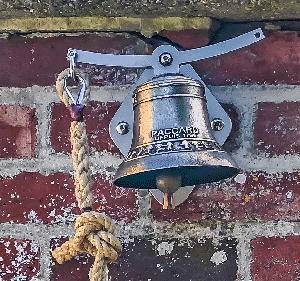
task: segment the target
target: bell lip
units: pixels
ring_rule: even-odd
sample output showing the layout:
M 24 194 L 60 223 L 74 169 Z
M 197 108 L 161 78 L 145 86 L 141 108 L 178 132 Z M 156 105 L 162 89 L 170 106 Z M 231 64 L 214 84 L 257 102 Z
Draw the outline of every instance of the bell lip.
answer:
M 239 171 L 238 166 L 229 154 L 224 151 L 199 151 L 195 152 L 185 152 L 153 155 L 141 158 L 136 158 L 132 160 L 123 162 L 119 167 L 115 175 L 114 185 L 133 188 L 150 189 L 157 189 L 155 177 L 161 173 L 165 168 L 169 171 L 179 172 L 182 177 L 182 186 L 188 186 L 219 181 L 236 175 Z
M 241 171 L 238 167 L 232 166 L 211 166 L 207 165 L 203 166 L 189 165 L 191 166 L 174 167 L 150 170 L 133 174 L 126 175 L 115 179 L 113 183 L 114 185 L 126 188 L 149 189 L 157 189 L 155 182 L 155 176 L 160 174 L 164 171 L 172 172 L 179 173 L 184 176 L 182 180 L 182 185 L 179 187 L 191 186 L 195 185 L 212 183 L 221 181 L 235 176 Z M 209 169 L 214 170 L 208 173 L 203 177 L 198 177 L 192 174 L 196 172 L 199 173 L 204 169 Z M 214 175 L 214 177 L 210 176 Z

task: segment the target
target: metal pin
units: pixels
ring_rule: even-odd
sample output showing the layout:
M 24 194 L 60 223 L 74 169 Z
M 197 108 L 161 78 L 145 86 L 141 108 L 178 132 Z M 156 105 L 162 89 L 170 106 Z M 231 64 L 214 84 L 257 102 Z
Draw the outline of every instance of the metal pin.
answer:
M 70 62 L 70 77 L 73 79 L 75 79 L 75 75 L 76 59 L 76 50 L 72 49 L 68 49 L 67 57 L 67 60 L 71 61 Z

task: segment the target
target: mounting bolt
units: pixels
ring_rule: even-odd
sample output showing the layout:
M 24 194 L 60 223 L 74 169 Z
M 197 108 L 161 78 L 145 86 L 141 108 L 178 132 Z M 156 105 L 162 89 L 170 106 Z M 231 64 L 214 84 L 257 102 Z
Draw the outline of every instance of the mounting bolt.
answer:
M 159 61 L 161 65 L 166 66 L 170 66 L 172 63 L 173 59 L 170 53 L 165 52 L 163 53 L 159 56 Z
M 211 128 L 215 131 L 221 131 L 224 127 L 225 125 L 223 120 L 219 118 L 216 118 L 212 120 L 211 123 Z
M 116 127 L 116 131 L 121 135 L 124 135 L 128 133 L 129 131 L 129 124 L 127 122 L 123 121 L 121 121 L 121 123 L 120 121 Z

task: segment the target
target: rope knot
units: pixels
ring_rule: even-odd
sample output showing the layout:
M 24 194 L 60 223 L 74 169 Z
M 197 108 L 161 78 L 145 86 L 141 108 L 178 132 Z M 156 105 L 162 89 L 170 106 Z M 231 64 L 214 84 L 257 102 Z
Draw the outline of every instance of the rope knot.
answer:
M 113 236 L 115 229 L 115 225 L 110 218 L 97 212 L 92 211 L 90 212 L 83 213 L 75 220 L 75 236 L 61 246 L 55 249 L 52 254 L 59 264 L 69 260 L 80 252 L 88 253 L 96 257 L 91 273 L 91 280 L 95 281 L 104 280 L 106 272 L 107 263 L 115 261 L 119 255 L 122 247 L 117 238 Z

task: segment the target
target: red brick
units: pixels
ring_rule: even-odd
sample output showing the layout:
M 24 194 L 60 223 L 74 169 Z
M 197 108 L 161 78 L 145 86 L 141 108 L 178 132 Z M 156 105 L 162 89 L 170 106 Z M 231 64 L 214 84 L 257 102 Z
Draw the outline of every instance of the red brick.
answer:
M 0 105 L 0 158 L 30 158 L 35 156 L 36 131 L 37 119 L 35 115 L 35 110 L 24 106 L 10 105 Z
M 158 220 L 167 220 L 177 222 L 189 221 L 190 222 L 198 222 L 205 219 L 228 221 L 240 220 L 244 218 L 244 210 L 243 187 L 231 180 L 228 184 L 228 187 L 233 186 L 237 189 L 232 188 L 227 190 L 220 188 L 214 188 L 203 186 L 196 187 L 187 200 L 173 210 L 163 210 L 161 205 L 154 199 L 152 199 L 152 209 L 154 218 Z
M 299 280 L 300 276 L 300 265 L 299 261 L 300 257 L 300 237 L 296 236 L 284 237 L 286 238 L 274 237 L 267 238 L 265 237 L 260 237 L 252 240 L 251 245 L 253 249 L 252 252 L 252 258 L 253 260 L 251 268 L 252 281 L 266 281 L 273 280 L 271 281 L 292 280 Z
M 112 185 L 112 179 L 108 178 L 103 174 L 98 174 L 93 177 L 93 183 L 92 190 L 95 198 L 94 209 L 103 212 L 112 218 L 118 221 L 130 222 L 136 219 L 138 215 L 137 196 L 137 189 L 119 187 Z
M 61 36 L 44 38 L 40 37 L 28 38 L 21 36 L 14 35 L 6 39 L 0 39 L 0 47 L 1 51 L 0 58 L 1 62 L 0 69 L 1 76 L 0 77 L 1 86 L 10 87 L 28 87 L 34 85 L 46 86 L 55 84 L 56 75 L 69 66 L 66 56 L 68 48 L 72 48 L 97 52 L 118 54 L 127 53 L 137 53 L 137 41 L 136 37 L 125 38 L 122 34 L 114 37 L 105 37 L 94 35 L 66 36 Z M 84 69 L 91 74 L 91 83 L 95 85 L 115 85 L 133 83 L 132 79 L 135 80 L 132 76 L 136 77 L 137 69 L 125 69 L 118 67 L 111 67 L 89 66 L 80 64 L 79 67 Z
M 0 39 L 1 54 L 0 79 L 2 86 L 28 87 L 34 85 L 54 85 L 57 74 L 67 67 L 68 63 L 65 57 L 68 48 L 74 48 L 96 52 L 119 54 L 128 53 L 139 53 L 135 37 L 126 38 L 122 34 L 111 38 L 92 35 L 83 35 L 75 37 L 63 36 L 44 38 L 37 37 L 29 38 L 13 36 L 8 39 Z M 300 41 L 296 32 L 283 32 L 279 31 L 271 34 L 265 39 L 260 42 L 232 53 L 209 59 L 196 63 L 196 68 L 205 83 L 216 85 L 228 85 L 242 83 L 276 84 L 280 83 L 289 84 L 300 84 L 300 61 L 299 57 Z M 91 84 L 96 85 L 110 85 L 131 84 L 135 82 L 138 71 L 137 69 L 114 67 L 107 67 L 79 64 L 79 67 L 85 69 L 91 76 Z M 200 47 L 207 44 L 208 40 L 207 32 L 202 30 L 185 30 L 183 31 L 165 31 L 161 34 L 188 48 Z
M 254 124 L 254 137 L 255 147 L 259 149 L 260 151 L 265 152 L 271 155 L 290 154 L 300 153 L 300 142 L 299 137 L 300 121 L 299 102 L 283 102 L 278 104 L 267 102 L 265 103 L 259 103 L 256 115 L 256 120 Z
M 18 239 L 0 238 L 0 279 L 4 281 L 19 280 L 31 280 L 35 277 L 38 277 L 40 268 L 39 267 L 39 263 L 40 251 L 38 245 L 32 242 L 33 241 Z
M 84 110 L 87 134 L 88 134 L 88 143 L 90 148 L 90 152 L 101 151 L 105 150 L 114 153 L 119 153 L 118 148 L 114 144 L 109 134 L 109 126 L 110 122 L 120 105 L 118 102 L 110 102 L 106 103 L 91 101 Z M 71 153 L 70 132 L 70 127 L 71 119 L 69 111 L 63 103 L 54 104 L 52 110 L 52 122 L 50 136 L 52 147 L 58 152 L 64 152 Z
M 300 177 L 299 173 L 268 174 L 263 172 L 249 172 L 245 174 L 245 183 L 238 183 L 235 179 L 227 180 L 223 186 L 216 184 L 214 186 L 200 186 L 196 187 L 187 200 L 173 210 L 163 210 L 161 205 L 154 199 L 152 199 L 152 208 L 154 218 L 158 220 L 180 221 L 187 221 L 196 222 L 204 219 L 208 219 L 226 221 L 233 221 L 245 219 L 249 220 L 277 221 L 281 220 L 290 221 L 300 221 L 300 191 L 299 189 Z
M 165 30 L 160 33 L 162 35 L 166 37 L 175 43 L 176 43 L 182 46 L 182 47 L 186 49 L 190 49 L 202 47 L 208 44 L 209 42 L 209 37 L 208 30 L 198 29 L 188 29 L 184 30 L 174 31 Z
M 37 221 L 47 223 L 56 221 L 73 220 L 71 214 L 79 214 L 79 210 L 76 206 L 76 200 L 74 196 L 74 188 L 73 181 L 69 175 L 70 174 L 58 173 L 47 176 L 42 175 L 38 173 L 30 173 L 24 172 L 12 178 L 1 178 L 0 183 L 0 222 L 6 222 L 11 221 L 19 223 L 24 223 L 32 221 Z
M 94 261 L 94 257 L 93 257 L 88 254 L 79 254 L 78 256 L 74 257 L 70 260 L 62 264 L 58 264 L 52 257 L 51 266 L 51 270 L 50 281 L 85 281 L 89 280 L 89 271 L 92 266 Z M 51 239 L 51 250 L 53 250 L 57 247 L 62 245 L 67 239 Z
M 92 190 L 95 200 L 94 209 L 103 212 L 113 219 L 119 221 L 130 222 L 137 218 L 137 191 L 133 189 L 128 189 L 113 186 L 110 179 L 108 179 L 103 175 L 98 174 L 93 177 L 93 183 Z M 87 254 L 80 254 L 64 264 L 57 264 L 53 259 L 51 265 L 51 281 L 58 281 L 62 280 L 67 281 L 84 281 L 88 280 L 89 271 L 93 264 L 94 258 Z M 52 239 L 51 244 L 52 250 L 67 240 L 65 239 Z
M 269 174 L 262 172 L 257 172 L 255 173 L 250 173 L 244 186 L 245 199 L 248 201 L 245 206 L 245 210 L 248 219 L 270 221 L 276 221 L 280 220 L 289 221 L 299 221 L 300 217 L 300 189 L 299 191 L 300 175 L 298 172 L 277 174 Z
M 271 34 L 261 41 L 255 44 L 227 54 L 197 62 L 195 65 L 197 71 L 205 83 L 213 85 L 224 85 L 256 83 L 261 84 L 300 84 L 300 41 L 297 32 L 282 32 L 278 31 Z
M 38 221 L 43 223 L 73 221 L 75 215 L 79 215 L 80 213 L 74 193 L 74 185 L 73 180 L 69 174 L 57 173 L 47 176 L 42 175 L 38 173 L 28 173 L 24 172 L 13 178 L 0 179 L 0 222 L 6 222 L 11 221 L 19 223 L 34 222 Z M 98 209 L 110 216 L 115 220 L 129 222 L 137 218 L 137 204 L 136 206 L 137 197 L 136 190 L 122 188 L 113 186 L 110 179 L 108 179 L 103 175 L 98 174 L 94 178 L 92 189 L 95 199 L 94 210 Z

